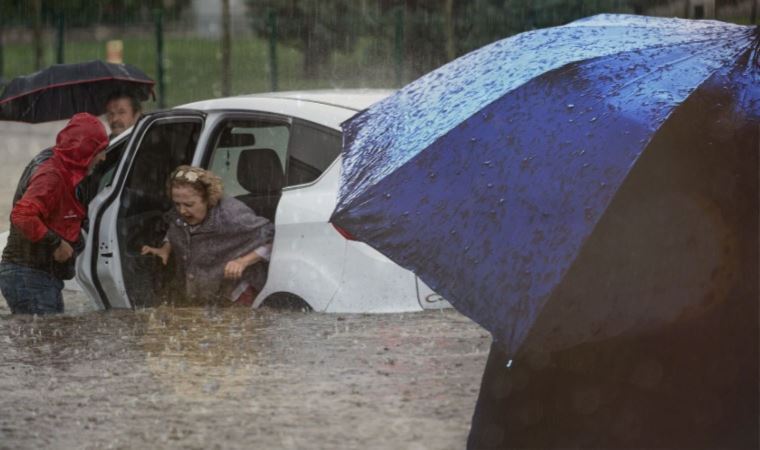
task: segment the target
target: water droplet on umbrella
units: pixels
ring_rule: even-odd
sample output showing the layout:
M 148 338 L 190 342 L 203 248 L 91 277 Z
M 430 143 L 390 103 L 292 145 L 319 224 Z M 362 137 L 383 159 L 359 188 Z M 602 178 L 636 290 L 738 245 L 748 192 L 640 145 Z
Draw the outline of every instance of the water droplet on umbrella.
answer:
M 573 104 L 568 104 L 565 106 L 569 109 L 572 109 L 576 106 Z

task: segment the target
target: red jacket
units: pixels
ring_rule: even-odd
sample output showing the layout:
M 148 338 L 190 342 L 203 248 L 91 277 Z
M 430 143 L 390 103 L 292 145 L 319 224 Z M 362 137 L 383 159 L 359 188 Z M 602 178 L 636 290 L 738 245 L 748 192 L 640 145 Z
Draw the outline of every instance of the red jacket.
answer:
M 25 192 L 21 198 L 13 207 L 11 214 L 11 223 L 31 242 L 41 241 L 50 230 L 61 238 L 73 243 L 78 240 L 81 224 L 86 212 L 83 206 L 75 197 L 75 187 L 86 175 L 90 164 L 96 155 L 108 145 L 108 138 L 103 124 L 95 117 L 85 112 L 73 116 L 64 129 L 58 134 L 52 157 L 40 164 L 32 176 Z

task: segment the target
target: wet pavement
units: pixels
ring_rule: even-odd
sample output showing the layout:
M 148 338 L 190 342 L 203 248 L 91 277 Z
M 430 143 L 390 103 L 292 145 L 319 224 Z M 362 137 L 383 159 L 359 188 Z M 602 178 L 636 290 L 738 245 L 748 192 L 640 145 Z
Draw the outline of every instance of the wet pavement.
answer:
M 453 310 L 381 315 L 344 315 L 240 309 L 160 308 L 131 311 L 120 310 L 82 312 L 88 304 L 80 298 L 70 301 L 76 312 L 56 317 L 10 317 L 4 304 L 0 323 L 0 448 L 288 448 L 463 449 L 491 338 L 486 332 Z

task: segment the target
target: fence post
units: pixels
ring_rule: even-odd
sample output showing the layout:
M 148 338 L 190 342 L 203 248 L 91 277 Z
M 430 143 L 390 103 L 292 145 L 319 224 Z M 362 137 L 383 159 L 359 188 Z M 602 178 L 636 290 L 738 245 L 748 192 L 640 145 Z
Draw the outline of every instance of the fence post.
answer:
M 223 97 L 227 97 L 231 95 L 231 57 L 231 45 L 230 4 L 229 0 L 222 0 L 222 21 L 221 52 L 221 92 Z
M 275 10 L 271 9 L 268 12 L 269 40 L 269 61 L 270 73 L 271 91 L 278 91 L 278 77 L 277 54 L 277 18 Z
M 395 82 L 396 86 L 401 87 L 403 84 L 404 46 L 404 11 L 403 6 L 399 6 L 396 10 L 395 18 L 394 37 Z
M 4 28 L 2 17 L 0 17 L 0 88 L 2 88 L 4 81 L 4 44 L 3 40 Z
M 155 19 L 155 25 L 157 64 L 156 70 L 158 93 L 158 105 L 159 109 L 164 109 L 166 106 L 166 98 L 164 74 L 164 53 L 163 30 L 163 11 L 159 8 L 154 11 Z
M 757 12 L 757 4 L 758 0 L 753 0 L 752 3 L 751 7 L 750 22 L 752 25 L 756 24 Z
M 56 15 L 56 64 L 64 64 L 64 14 L 61 12 Z
M 42 39 L 42 0 L 34 0 L 31 5 L 33 17 L 32 17 L 34 56 L 34 64 L 35 70 L 41 70 L 43 67 L 43 62 L 44 54 Z

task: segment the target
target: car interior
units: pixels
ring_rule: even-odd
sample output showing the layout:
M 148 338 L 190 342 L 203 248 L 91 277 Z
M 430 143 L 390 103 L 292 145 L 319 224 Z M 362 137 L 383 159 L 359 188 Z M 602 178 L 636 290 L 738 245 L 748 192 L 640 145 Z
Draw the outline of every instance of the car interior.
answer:
M 265 148 L 251 149 L 242 151 L 239 156 L 237 170 L 237 178 L 240 185 L 249 192 L 235 197 L 251 208 L 258 215 L 266 218 L 274 222 L 276 208 L 280 198 L 285 179 L 281 162 L 279 157 L 273 149 Z

